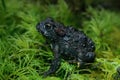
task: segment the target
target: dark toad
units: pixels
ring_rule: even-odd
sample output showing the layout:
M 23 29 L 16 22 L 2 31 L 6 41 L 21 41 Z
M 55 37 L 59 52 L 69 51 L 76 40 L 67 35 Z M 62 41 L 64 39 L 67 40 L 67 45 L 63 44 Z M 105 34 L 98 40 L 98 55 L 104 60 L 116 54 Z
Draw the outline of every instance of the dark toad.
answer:
M 80 31 L 72 27 L 65 27 L 63 24 L 56 22 L 51 18 L 47 18 L 46 20 L 39 23 L 38 23 L 36 27 L 39 32 L 49 41 L 51 45 L 51 49 L 53 50 L 54 54 L 54 58 L 51 64 L 50 69 L 46 72 L 45 72 L 44 76 L 48 76 L 48 75 L 53 73 L 59 68 L 60 64 L 61 58 L 67 60 L 71 62 L 73 61 L 74 63 L 74 61 L 80 64 L 81 66 L 86 63 L 90 63 L 94 62 L 95 56 L 94 52 L 95 48 L 94 42 L 83 33 L 83 31 Z

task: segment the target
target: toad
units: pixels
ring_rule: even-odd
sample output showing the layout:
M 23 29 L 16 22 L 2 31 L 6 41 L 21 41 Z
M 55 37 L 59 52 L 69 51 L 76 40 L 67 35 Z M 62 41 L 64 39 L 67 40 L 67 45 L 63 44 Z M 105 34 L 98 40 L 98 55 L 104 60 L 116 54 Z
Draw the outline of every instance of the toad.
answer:
M 61 23 L 58 22 L 53 20 L 52 18 L 47 18 L 46 20 L 42 21 L 41 22 L 37 24 L 36 28 L 38 31 L 39 32 L 44 36 L 49 43 L 54 54 L 54 58 L 52 62 L 48 71 L 44 73 L 44 76 L 47 76 L 56 72 L 56 71 L 59 67 L 61 62 L 61 58 L 62 59 L 66 60 L 71 63 L 76 62 L 81 66 L 87 63 L 93 63 L 95 59 L 95 52 L 94 54 L 95 49 L 95 45 L 93 41 L 87 36 L 86 36 L 84 32 L 76 29 L 70 26 L 66 26 Z

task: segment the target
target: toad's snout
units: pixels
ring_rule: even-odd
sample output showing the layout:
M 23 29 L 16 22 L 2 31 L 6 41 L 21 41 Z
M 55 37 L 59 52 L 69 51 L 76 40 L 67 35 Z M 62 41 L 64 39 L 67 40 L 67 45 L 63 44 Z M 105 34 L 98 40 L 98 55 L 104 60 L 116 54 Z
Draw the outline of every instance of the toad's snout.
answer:
M 39 32 L 40 28 L 40 24 L 39 22 L 36 26 L 36 28 Z

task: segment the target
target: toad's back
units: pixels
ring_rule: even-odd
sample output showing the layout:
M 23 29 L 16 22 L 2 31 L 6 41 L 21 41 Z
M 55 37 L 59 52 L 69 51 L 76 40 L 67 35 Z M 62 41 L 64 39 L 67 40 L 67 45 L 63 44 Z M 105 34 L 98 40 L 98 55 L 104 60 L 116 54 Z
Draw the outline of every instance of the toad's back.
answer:
M 64 53 L 62 54 L 68 55 L 70 57 L 71 55 L 71 57 L 75 56 L 80 53 L 85 54 L 88 52 L 91 52 L 95 50 L 95 46 L 92 40 L 87 37 L 82 31 L 79 31 L 71 27 L 67 27 L 63 28 L 65 29 L 65 35 L 63 37 L 57 38 L 59 39 L 58 41 L 57 39 L 58 45 L 59 43 Z

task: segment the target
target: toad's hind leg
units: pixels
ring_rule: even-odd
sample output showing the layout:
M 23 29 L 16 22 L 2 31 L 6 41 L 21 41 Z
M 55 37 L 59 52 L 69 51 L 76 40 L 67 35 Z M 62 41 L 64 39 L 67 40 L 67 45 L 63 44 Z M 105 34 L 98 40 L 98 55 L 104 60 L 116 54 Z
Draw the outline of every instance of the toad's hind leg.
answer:
M 86 62 L 84 62 L 80 59 L 78 59 L 77 66 L 78 67 L 84 69 L 82 68 L 86 68 L 85 67 Z
M 84 61 L 88 63 L 93 63 L 95 59 L 95 55 L 94 52 L 86 52 L 88 53 L 84 56 L 84 58 L 85 56 Z
M 84 68 L 94 62 L 95 58 L 95 54 L 92 52 L 87 52 L 87 54 L 83 55 L 77 55 L 79 56 L 78 59 L 78 63 L 80 66 L 80 68 Z

